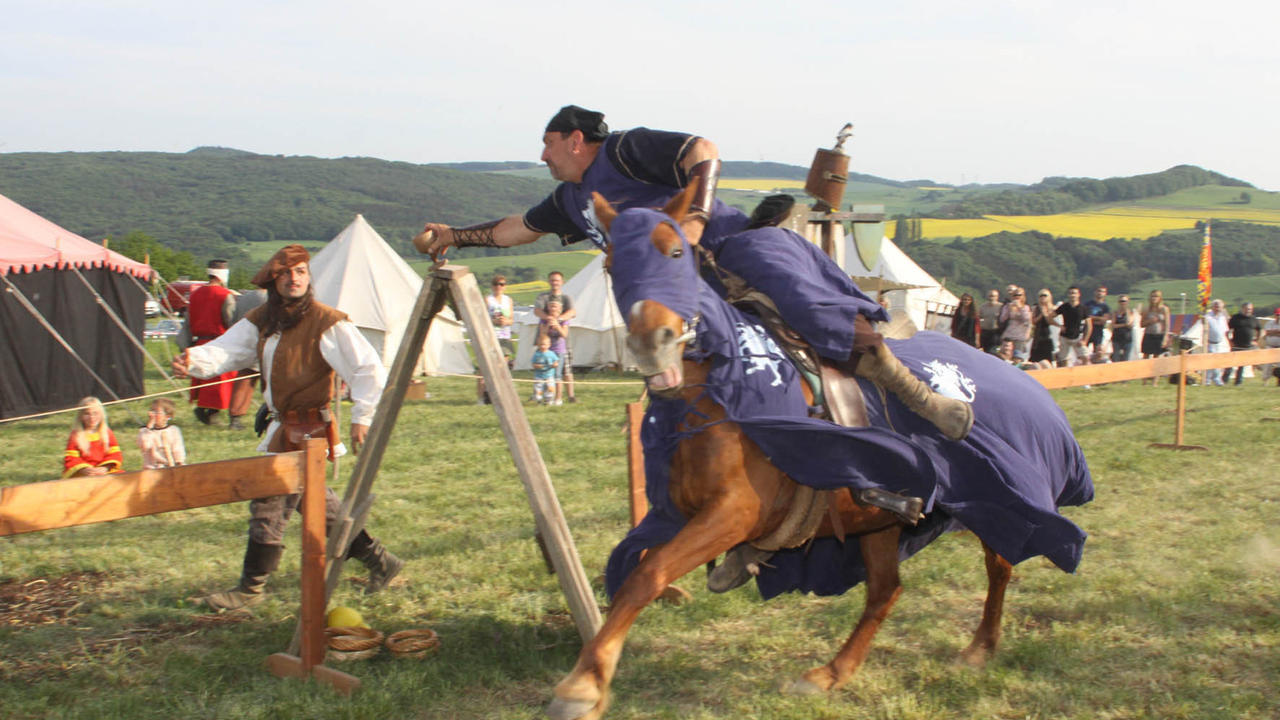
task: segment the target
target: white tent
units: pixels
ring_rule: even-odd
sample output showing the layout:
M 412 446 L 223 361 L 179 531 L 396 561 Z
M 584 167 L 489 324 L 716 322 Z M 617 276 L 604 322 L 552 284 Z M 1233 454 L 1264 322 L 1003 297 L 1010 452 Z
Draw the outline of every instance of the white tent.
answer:
M 563 292 L 571 298 L 576 312 L 570 326 L 569 343 L 575 367 L 598 367 L 618 361 L 621 352 L 623 367 L 634 367 L 634 360 L 625 346 L 626 326 L 613 298 L 612 286 L 603 267 L 604 255 L 600 254 L 564 284 Z M 515 318 L 519 339 L 515 361 L 516 369 L 531 370 L 531 360 L 538 329 L 538 318 L 532 313 Z
M 362 215 L 358 216 L 323 249 L 312 257 L 310 266 L 317 299 L 346 313 L 379 353 L 388 368 L 393 363 L 411 313 L 424 281 L 381 237 L 365 220 Z M 422 353 L 415 368 L 415 374 L 456 373 L 471 373 L 473 369 L 461 325 L 446 306 L 434 319 Z
M 871 267 L 867 267 L 862 261 L 854 245 L 852 236 L 843 237 L 844 248 L 842 265 L 845 271 L 851 275 L 857 284 L 861 278 L 881 278 L 891 286 L 907 286 L 906 288 L 886 291 L 883 295 L 888 298 L 891 310 L 904 310 L 919 329 L 938 329 L 935 322 L 931 327 L 930 322 L 939 316 L 930 314 L 946 307 L 958 306 L 958 298 L 918 265 L 887 237 L 883 238 L 879 256 Z M 862 289 L 870 296 L 877 297 L 872 284 L 864 281 L 860 285 L 869 285 Z M 946 324 L 942 331 L 949 332 L 949 317 L 941 319 Z

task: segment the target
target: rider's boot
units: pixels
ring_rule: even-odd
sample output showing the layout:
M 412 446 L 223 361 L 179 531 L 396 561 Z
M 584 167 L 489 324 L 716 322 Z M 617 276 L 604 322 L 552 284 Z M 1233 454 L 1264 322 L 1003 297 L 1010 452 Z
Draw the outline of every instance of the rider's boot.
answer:
M 885 390 L 893 393 L 911 410 L 932 423 L 950 440 L 962 440 L 968 435 L 973 423 L 973 412 L 969 403 L 939 395 L 913 375 L 882 342 L 861 356 L 855 370 L 856 375 L 867 378 Z
M 773 556 L 773 552 L 761 550 L 747 543 L 742 543 L 729 550 L 726 554 L 724 560 L 708 574 L 707 589 L 715 593 L 723 593 L 743 585 L 751 578 L 759 574 L 760 566 Z
M 369 571 L 369 577 L 364 590 L 365 594 L 374 594 L 386 587 L 402 570 L 405 563 L 387 550 L 380 541 L 363 530 L 352 540 L 346 557 L 358 559 Z
M 248 608 L 261 603 L 264 598 L 265 585 L 270 574 L 277 568 L 284 549 L 284 545 L 266 545 L 250 539 L 245 554 L 241 578 L 237 586 L 229 590 L 210 594 L 200 600 L 214 612 L 221 612 Z
M 748 229 L 753 229 L 780 225 L 787 220 L 795 204 L 794 197 L 788 194 L 780 194 L 767 197 L 752 211 L 748 223 Z

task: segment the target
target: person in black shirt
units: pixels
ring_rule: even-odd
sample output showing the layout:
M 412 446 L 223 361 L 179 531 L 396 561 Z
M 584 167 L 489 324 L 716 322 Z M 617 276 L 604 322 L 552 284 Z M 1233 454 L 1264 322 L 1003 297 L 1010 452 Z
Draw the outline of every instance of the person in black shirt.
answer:
M 1240 311 L 1231 317 L 1228 323 L 1232 351 L 1240 351 L 1254 349 L 1257 344 L 1257 340 L 1260 330 L 1260 323 L 1253 315 L 1254 305 L 1246 301 L 1241 307 Z M 1244 366 L 1234 368 L 1236 374 L 1235 385 L 1242 384 Z M 1223 381 L 1229 383 L 1231 379 L 1232 368 L 1227 368 Z
M 1057 307 L 1056 314 L 1062 317 L 1063 321 L 1057 358 L 1059 366 L 1068 366 L 1076 363 L 1071 360 L 1074 353 L 1074 360 L 1084 365 L 1090 361 L 1084 346 L 1092 331 L 1093 318 L 1089 316 L 1080 301 L 1081 292 L 1078 286 L 1073 286 L 1068 289 L 1068 299 Z

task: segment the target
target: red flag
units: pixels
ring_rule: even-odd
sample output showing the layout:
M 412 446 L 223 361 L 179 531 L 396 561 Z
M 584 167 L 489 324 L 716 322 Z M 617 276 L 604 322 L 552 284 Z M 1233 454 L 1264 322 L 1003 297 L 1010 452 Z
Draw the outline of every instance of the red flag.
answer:
M 1212 291 L 1212 268 L 1211 231 L 1210 222 L 1205 222 L 1204 238 L 1199 260 L 1197 293 L 1201 314 L 1206 313 L 1210 302 Z

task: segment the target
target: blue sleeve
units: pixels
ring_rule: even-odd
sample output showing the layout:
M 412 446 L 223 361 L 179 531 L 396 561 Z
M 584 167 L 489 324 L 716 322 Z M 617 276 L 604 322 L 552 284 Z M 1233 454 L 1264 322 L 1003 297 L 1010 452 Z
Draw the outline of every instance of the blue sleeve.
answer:
M 561 238 L 563 244 L 567 244 L 587 239 L 587 235 L 576 226 L 565 211 L 560 197 L 562 186 L 558 186 L 555 191 L 536 206 L 527 211 L 523 218 L 524 225 L 532 231 L 544 234 L 555 234 Z
M 608 158 L 615 168 L 627 176 L 644 182 L 678 188 L 686 187 L 687 178 L 680 164 L 698 137 L 688 134 L 654 130 L 641 127 L 619 133 L 616 139 L 606 143 L 605 150 Z

